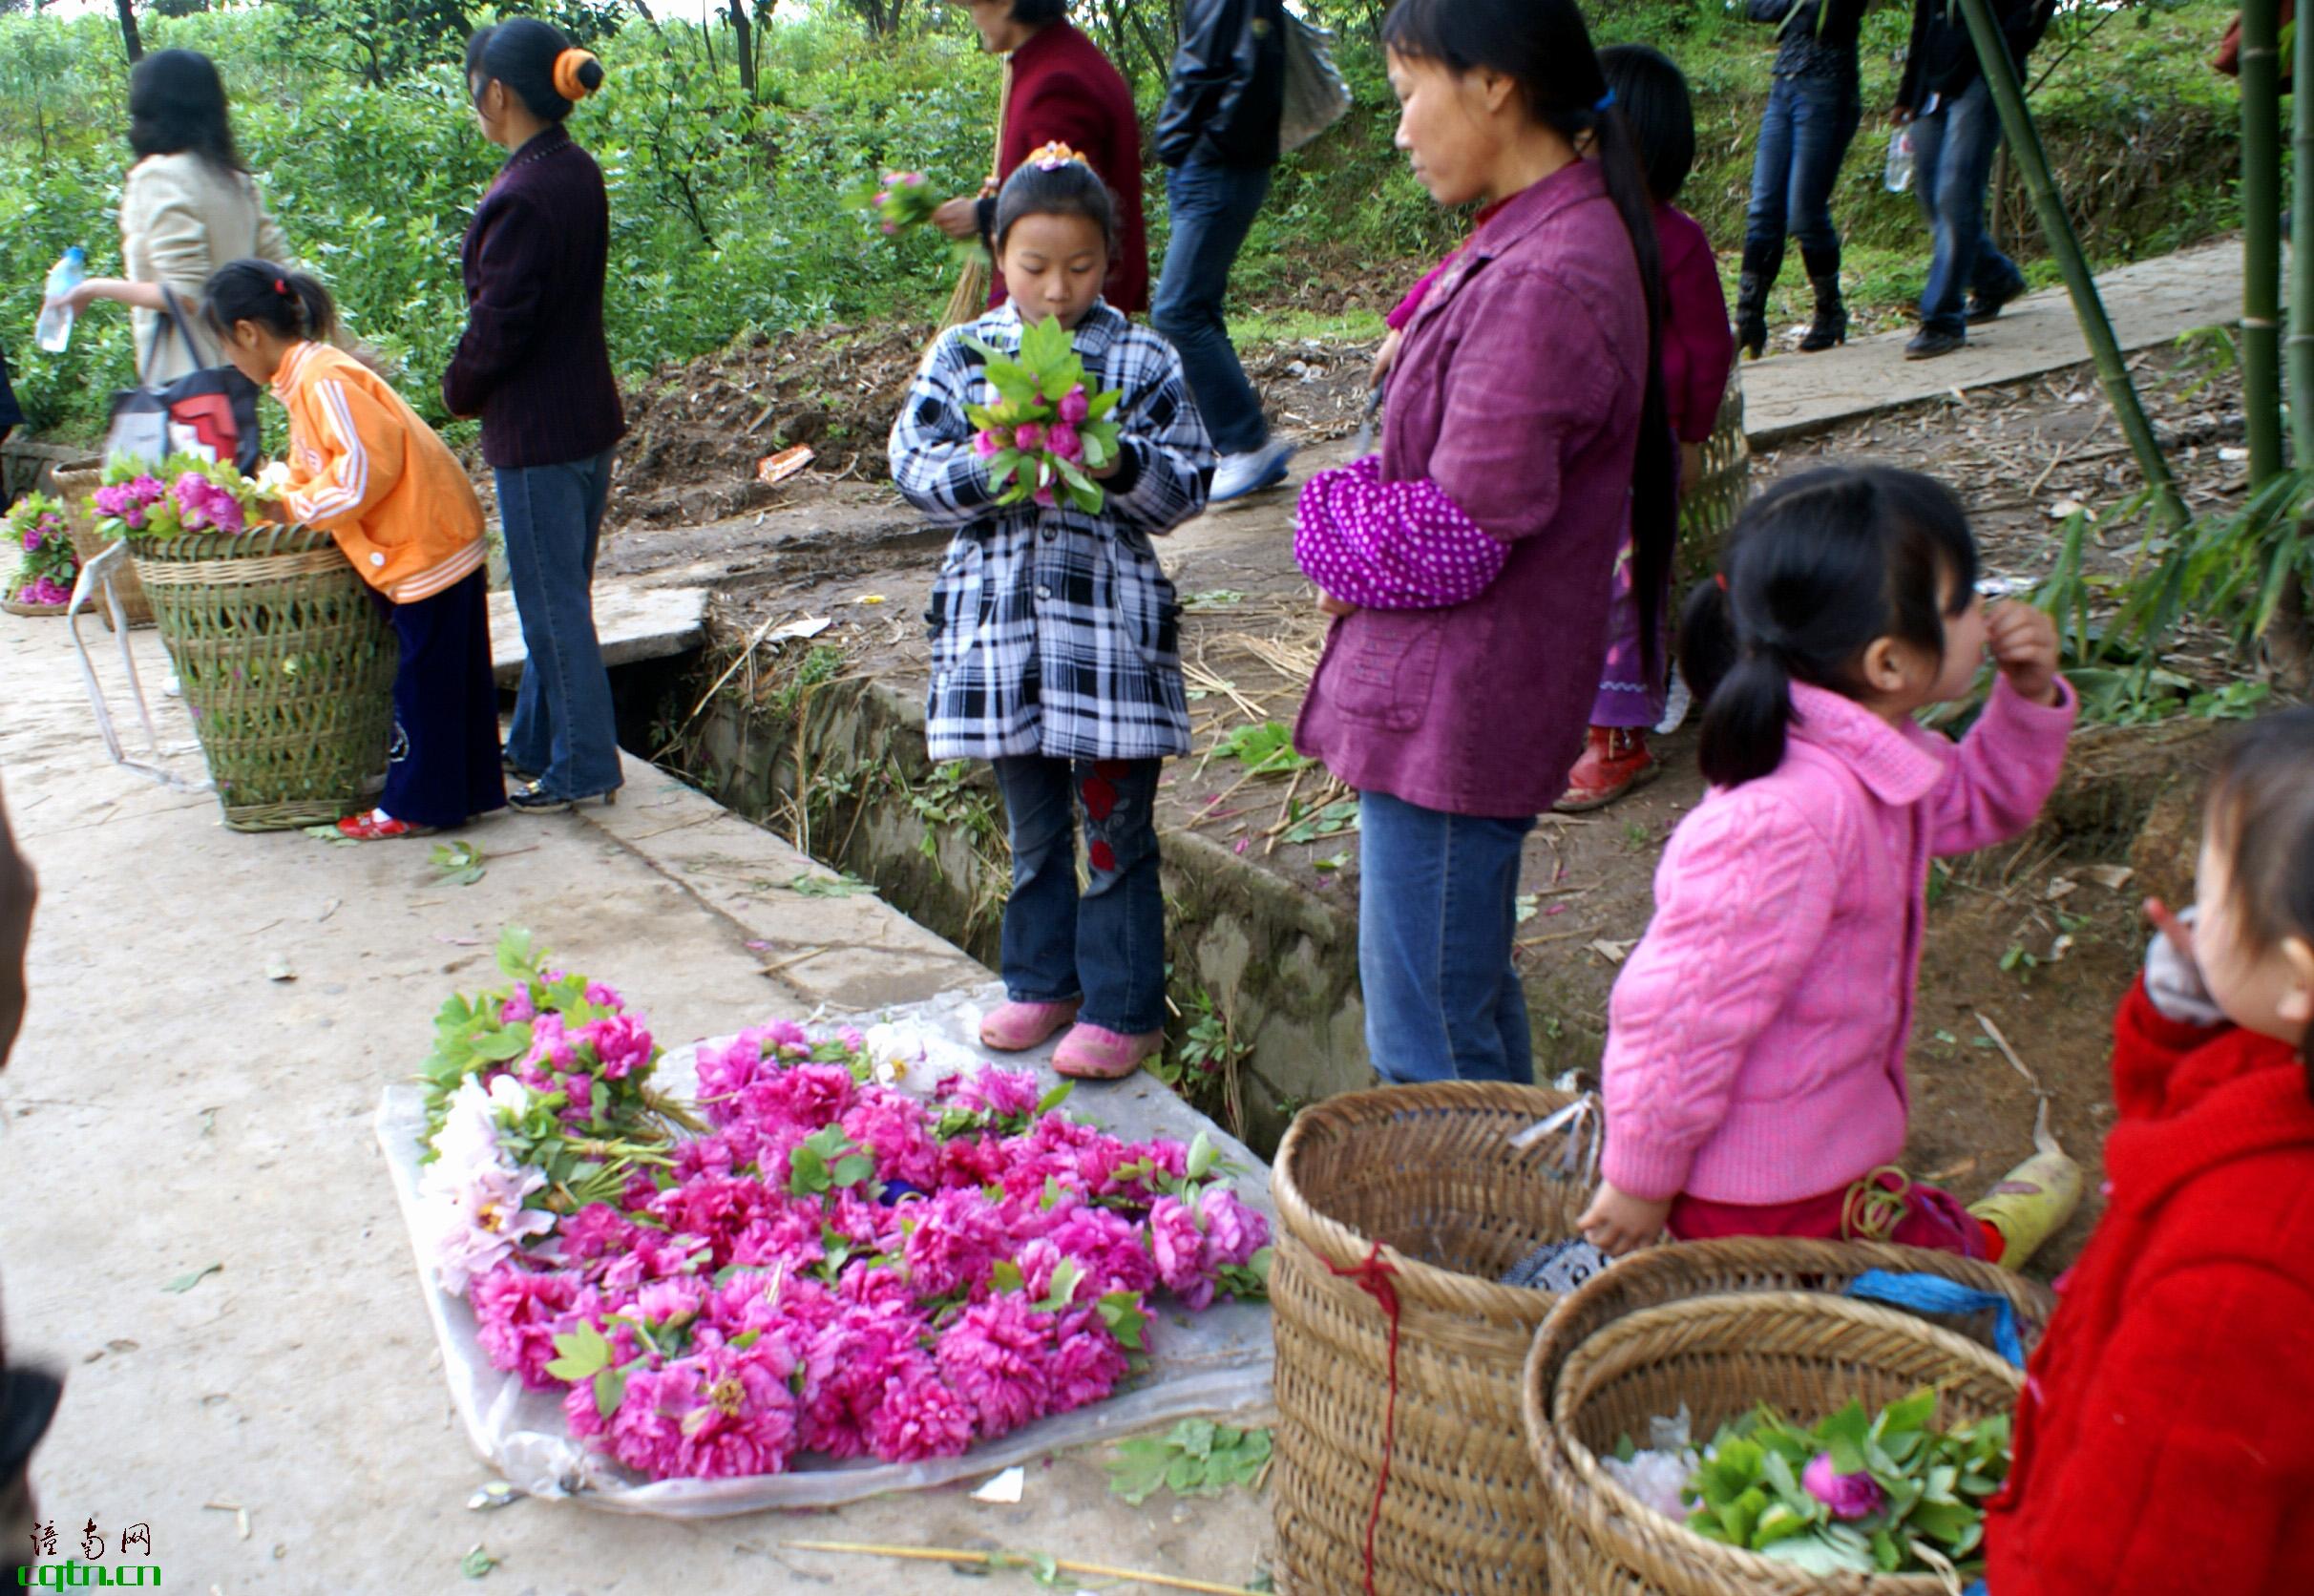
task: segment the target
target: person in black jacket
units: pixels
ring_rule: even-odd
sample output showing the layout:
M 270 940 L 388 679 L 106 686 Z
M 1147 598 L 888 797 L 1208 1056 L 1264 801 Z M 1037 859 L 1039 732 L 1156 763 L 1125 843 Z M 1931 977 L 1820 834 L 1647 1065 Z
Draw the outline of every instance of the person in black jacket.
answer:
M 1272 169 L 1279 158 L 1285 74 L 1285 15 L 1281 0 L 1189 0 L 1168 95 L 1156 126 L 1155 154 L 1168 169 L 1171 234 L 1150 317 L 1152 326 L 1176 346 L 1203 420 L 1221 457 L 1210 497 L 1219 503 L 1283 481 L 1292 449 L 1272 439 L 1266 418 L 1229 338 L 1223 308 L 1230 271 L 1269 189 Z
M 1753 21 L 1778 24 L 1779 45 L 1757 138 L 1736 307 L 1736 343 L 1757 359 L 1767 343 L 1766 302 L 1783 262 L 1786 237 L 1798 240 L 1815 298 L 1815 319 L 1799 346 L 1812 352 L 1843 344 L 1848 324 L 1841 287 L 1841 238 L 1829 207 L 1835 181 L 1862 116 L 1857 38 L 1868 0 L 1748 0 L 1748 13 Z
M 1967 326 L 1989 322 L 2028 286 L 2020 269 L 1986 237 L 1985 211 L 1990 170 L 2001 136 L 2000 123 L 1965 19 L 1947 0 L 1916 0 L 1911 38 L 1894 114 L 1898 123 L 1910 121 L 1916 191 L 1932 231 L 1933 258 L 1921 304 L 1921 328 L 1904 350 L 1908 359 L 1935 358 L 1967 346 Z M 2018 71 L 2050 24 L 2054 0 L 2000 0 L 1998 13 L 2010 59 Z

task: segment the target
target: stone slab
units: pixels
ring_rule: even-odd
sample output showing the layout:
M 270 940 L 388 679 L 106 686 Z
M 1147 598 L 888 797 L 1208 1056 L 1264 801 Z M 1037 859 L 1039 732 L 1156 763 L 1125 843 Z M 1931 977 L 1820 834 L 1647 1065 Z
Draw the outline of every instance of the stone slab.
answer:
M 1907 362 L 1902 353 L 1913 328 L 1855 340 L 1840 348 L 1810 354 L 1781 354 L 1742 366 L 1747 433 L 1755 448 L 1770 447 L 1876 412 L 1899 409 L 1967 389 L 2014 382 L 2084 362 L 2091 358 L 2067 292 L 2061 287 L 2033 293 L 2008 306 L 1995 322 L 1970 329 L 1967 347 L 1933 361 Z M 2190 328 L 2235 321 L 2240 315 L 2241 260 L 2239 242 L 2225 242 L 2114 269 L 2097 277 L 2099 292 L 2124 352 L 2165 344 Z
M 633 581 L 601 581 L 594 589 L 596 625 L 606 665 L 615 666 L 680 655 L 701 646 L 709 588 L 702 586 L 666 587 Z M 490 595 L 494 671 L 501 688 L 517 687 L 528 654 L 511 592 L 499 591 Z

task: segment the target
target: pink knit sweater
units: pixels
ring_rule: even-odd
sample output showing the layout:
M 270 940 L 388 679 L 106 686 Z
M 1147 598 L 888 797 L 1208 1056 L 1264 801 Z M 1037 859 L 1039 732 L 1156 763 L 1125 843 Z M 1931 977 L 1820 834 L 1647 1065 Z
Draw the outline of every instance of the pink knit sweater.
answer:
M 1680 1194 L 1745 1206 L 1789 1202 L 1835 1190 L 1902 1155 L 1906 1130 L 1905 1056 L 1920 956 L 1928 858 L 1987 848 L 2024 832 L 2055 785 L 2077 706 L 2069 687 L 2057 706 L 2030 704 L 2002 679 L 1976 725 L 1960 745 L 1908 724 L 1899 730 L 1853 701 L 1800 683 L 1792 688 L 1797 716 L 1783 762 L 1771 775 L 1734 788 L 1714 788 L 1676 830 L 1655 875 L 1656 914 L 1614 986 L 1603 1075 L 1609 1132 L 1602 1174 L 1623 1192 L 1655 1201 Z

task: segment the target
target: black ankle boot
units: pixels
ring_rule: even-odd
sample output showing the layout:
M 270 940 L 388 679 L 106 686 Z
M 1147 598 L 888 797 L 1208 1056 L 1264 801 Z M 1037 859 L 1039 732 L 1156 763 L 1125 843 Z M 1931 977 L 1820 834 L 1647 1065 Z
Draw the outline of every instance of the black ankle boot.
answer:
M 1839 249 L 1826 251 L 1803 250 L 1803 258 L 1815 297 L 1815 319 L 1798 346 L 1803 351 L 1818 352 L 1844 344 L 1849 320 L 1841 296 Z
M 1757 359 L 1762 355 L 1768 335 L 1765 316 L 1766 299 L 1781 264 L 1782 249 L 1780 241 L 1771 243 L 1747 242 L 1744 247 L 1736 315 L 1736 330 L 1737 346 Z

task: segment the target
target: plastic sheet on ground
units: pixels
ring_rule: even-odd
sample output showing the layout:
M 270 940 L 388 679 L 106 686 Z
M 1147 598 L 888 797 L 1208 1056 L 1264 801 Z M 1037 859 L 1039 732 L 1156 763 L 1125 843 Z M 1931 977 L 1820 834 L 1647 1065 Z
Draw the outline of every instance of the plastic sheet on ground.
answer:
M 804 1454 L 791 1473 L 737 1479 L 645 1481 L 585 1447 L 568 1434 L 558 1393 L 527 1392 L 518 1377 L 494 1369 L 476 1342 L 476 1320 L 468 1302 L 438 1290 L 417 1227 L 423 1088 L 399 1083 L 387 1089 L 375 1124 L 408 1228 L 453 1403 L 477 1452 L 518 1489 L 536 1496 L 566 1496 L 601 1510 L 673 1518 L 705 1518 L 779 1508 L 821 1507 L 980 1476 L 1051 1451 L 1136 1433 L 1193 1415 L 1235 1415 L 1270 1402 L 1273 1339 L 1268 1304 L 1221 1304 L 1192 1315 L 1164 1295 L 1152 1299 L 1147 1369 L 1104 1401 L 1044 1418 L 957 1457 L 900 1464 Z M 1153 1078 L 1143 1072 L 1118 1083 L 1081 1082 L 1060 1111 L 1130 1141 L 1165 1135 L 1188 1143 L 1202 1129 L 1235 1169 L 1240 1197 L 1276 1224 L 1266 1165 Z M 856 1023 L 869 1032 L 873 1052 L 912 1060 L 898 1088 L 926 1096 L 939 1078 L 977 1066 L 988 1057 L 973 1045 L 983 1006 L 1002 997 L 991 988 L 858 1016 L 815 1016 L 811 1024 Z M 688 1101 L 694 1089 L 694 1045 L 668 1051 L 654 1079 L 663 1089 Z M 1001 1061 L 1008 1067 L 1034 1067 L 1045 1085 L 1056 1083 L 1047 1048 Z

